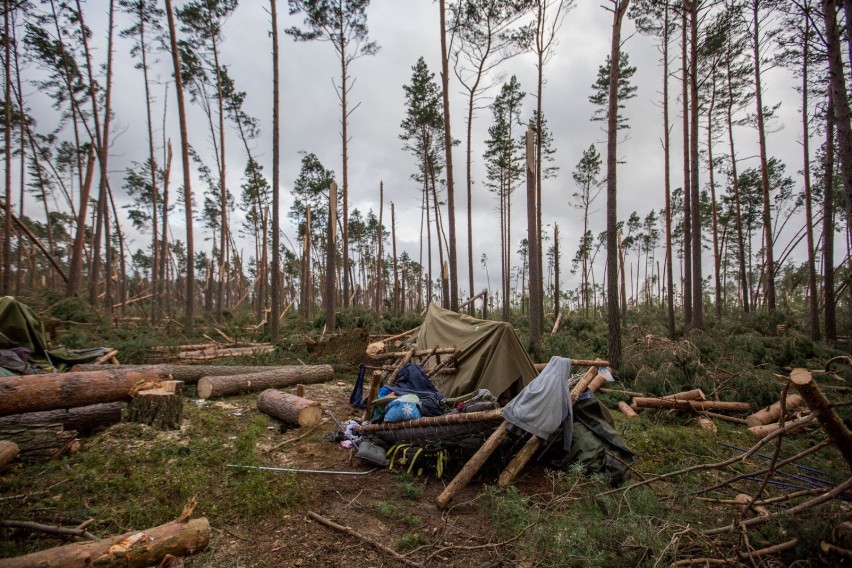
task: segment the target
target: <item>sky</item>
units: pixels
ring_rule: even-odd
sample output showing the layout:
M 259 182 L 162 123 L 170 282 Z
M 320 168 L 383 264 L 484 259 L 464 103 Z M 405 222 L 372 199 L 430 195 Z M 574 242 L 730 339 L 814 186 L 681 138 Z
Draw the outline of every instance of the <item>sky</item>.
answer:
M 407 250 L 416 261 L 420 239 L 420 186 L 410 178 L 416 161 L 402 149 L 400 123 L 405 112 L 403 85 L 410 81 L 413 66 L 422 55 L 433 73 L 440 77 L 439 5 L 431 0 L 372 0 L 367 13 L 370 39 L 377 41 L 382 49 L 374 56 L 360 58 L 352 66 L 351 75 L 356 79 L 349 100 L 361 104 L 349 119 L 349 208 L 378 213 L 380 183 L 384 182 L 386 224 L 389 228 L 389 204 L 395 202 L 399 251 Z M 546 65 L 542 105 L 555 139 L 556 165 L 561 169 L 542 185 L 543 223 L 552 234 L 552 225 L 558 223 L 561 235 L 563 288 L 577 286 L 578 277 L 568 273 L 582 231 L 582 211 L 575 207 L 571 196 L 577 189 L 571 175 L 584 150 L 594 143 L 605 161 L 605 133 L 603 123 L 589 121 L 596 108 L 588 100 L 598 69 L 609 53 L 612 14 L 595 1 L 577 0 L 558 33 L 553 57 Z M 296 42 L 281 32 L 281 227 L 291 241 L 296 232 L 286 215 L 293 198 L 289 192 L 300 170 L 301 152 L 314 152 L 324 164 L 341 178 L 340 108 L 335 90 L 339 66 L 332 46 L 323 42 Z M 621 136 L 619 151 L 618 218 L 625 219 L 635 210 L 642 216 L 664 205 L 661 101 L 662 70 L 656 39 L 637 35 L 631 21 L 625 20 L 623 49 L 636 67 L 637 96 L 625 103 L 631 129 Z M 237 88 L 246 92 L 245 110 L 260 121 L 261 136 L 252 142 L 253 155 L 272 179 L 272 58 L 268 1 L 243 0 L 225 25 L 222 55 Z M 142 74 L 130 57 L 130 39 L 116 38 L 114 118 L 109 170 L 120 206 L 129 201 L 122 187 L 125 169 L 148 158 Z M 491 283 L 492 290 L 499 286 L 500 253 L 496 197 L 485 189 L 484 144 L 492 114 L 487 107 L 479 110 L 473 124 L 473 249 L 477 292 Z M 766 71 L 765 104 L 781 103 L 778 120 L 768 139 L 769 154 L 788 163 L 787 173 L 801 186 L 797 173 L 801 160 L 798 96 L 791 76 L 781 68 Z M 151 77 L 161 84 L 154 87 L 156 124 L 165 124 L 165 135 L 174 144 L 173 189 L 182 182 L 175 91 L 165 83 L 171 80 L 171 61 L 167 53 L 159 53 Z M 468 296 L 464 143 L 454 148 L 460 296 Z M 526 121 L 535 107 L 535 60 L 531 53 L 519 55 L 496 70 L 508 79 L 514 73 L 527 93 L 521 120 Z M 83 7 L 93 33 L 93 51 L 96 64 L 106 59 L 107 0 L 90 0 Z M 246 157 L 235 129 L 227 131 L 228 184 L 238 201 Z M 680 186 L 679 77 L 670 80 L 672 125 L 672 187 Z M 41 132 L 52 129 L 58 119 L 50 101 L 31 83 L 23 89 Z M 451 127 L 454 138 L 464 140 L 467 98 L 454 74 L 450 73 Z M 211 144 L 205 118 L 195 104 L 189 109 L 189 141 L 213 165 Z M 757 137 L 745 128 L 737 136 L 740 168 L 756 167 Z M 512 249 L 527 235 L 523 190 L 514 192 Z M 604 229 L 605 194 L 593 206 L 591 228 L 596 233 Z M 301 24 L 301 17 L 287 14 L 286 3 L 279 1 L 279 30 Z M 150 238 L 123 224 L 132 242 L 130 249 L 146 248 Z M 172 234 L 182 241 L 185 236 L 182 213 L 171 215 Z M 197 204 L 203 187 L 196 172 L 192 172 Z M 196 226 L 196 250 L 210 247 Z M 253 254 L 253 245 L 245 240 L 237 240 L 247 258 Z M 38 68 L 25 66 L 25 80 L 38 78 Z M 713 266 L 709 253 L 703 259 L 706 276 Z M 232 228 L 241 222 L 239 209 L 232 215 Z M 128 25 L 124 16 L 116 18 L 118 30 Z M 487 256 L 487 276 L 480 259 Z M 489 100 L 500 87 L 485 93 Z M 162 125 L 154 135 L 162 141 Z M 702 187 L 708 182 L 704 169 Z M 602 272 L 603 255 L 597 261 Z

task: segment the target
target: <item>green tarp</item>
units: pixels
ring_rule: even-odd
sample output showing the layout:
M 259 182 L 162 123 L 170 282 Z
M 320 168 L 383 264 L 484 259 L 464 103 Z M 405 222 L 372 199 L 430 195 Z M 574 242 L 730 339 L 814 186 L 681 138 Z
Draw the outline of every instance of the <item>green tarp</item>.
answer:
M 420 328 L 417 343 L 419 349 L 456 346 L 462 351 L 456 362 L 457 373 L 444 376 L 435 383 L 444 395 L 451 398 L 472 392 L 480 388 L 488 388 L 497 398 L 518 382 L 516 392 L 529 383 L 536 375 L 533 363 L 510 324 L 503 322 L 477 319 L 464 314 L 460 314 L 431 305 Z
M 62 370 L 75 364 L 92 362 L 103 355 L 105 351 L 103 347 L 81 350 L 72 350 L 61 347 L 50 349 L 46 332 L 42 323 L 29 307 L 10 296 L 0 297 L 0 349 L 8 349 L 18 347 L 24 347 L 32 351 L 31 362 L 47 370 Z

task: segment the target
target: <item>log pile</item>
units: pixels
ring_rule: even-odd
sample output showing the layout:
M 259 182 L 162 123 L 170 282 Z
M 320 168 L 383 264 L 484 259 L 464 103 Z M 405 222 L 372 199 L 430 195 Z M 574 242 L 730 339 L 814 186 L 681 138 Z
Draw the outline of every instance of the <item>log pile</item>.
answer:
M 162 362 L 182 362 L 205 361 L 239 356 L 250 355 L 257 353 L 267 353 L 274 350 L 274 345 L 267 343 L 238 343 L 228 338 L 228 343 L 224 344 L 212 340 L 206 343 L 172 346 L 155 346 L 151 348 L 153 355 L 151 360 Z

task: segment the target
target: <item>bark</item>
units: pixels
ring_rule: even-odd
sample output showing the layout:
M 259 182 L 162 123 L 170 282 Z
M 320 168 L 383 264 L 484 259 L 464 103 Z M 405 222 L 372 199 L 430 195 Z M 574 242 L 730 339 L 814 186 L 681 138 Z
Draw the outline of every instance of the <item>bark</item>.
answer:
M 336 234 L 337 190 L 337 184 L 332 181 L 329 188 L 329 210 L 328 233 L 326 247 L 327 254 L 324 297 L 325 317 L 325 331 L 331 333 L 336 330 L 335 311 L 336 313 L 336 273 L 335 269 L 336 253 Z M 344 282 L 346 277 L 344 274 Z
M 529 262 L 529 312 L 530 342 L 534 347 L 539 345 L 542 333 L 540 322 L 542 316 L 539 310 L 541 303 L 537 297 L 538 267 L 535 259 L 538 255 L 537 222 L 536 180 L 535 175 L 536 170 L 534 144 L 533 140 L 534 134 L 532 127 L 529 127 L 526 134 L 526 158 L 525 162 L 527 193 L 528 252 Z
M 277 0 L 270 0 L 270 8 L 272 27 L 273 90 L 273 106 L 272 145 L 273 160 L 272 185 L 272 248 L 271 311 L 269 325 L 270 340 L 275 344 L 279 339 L 281 299 L 280 282 L 281 265 L 280 260 L 280 228 L 279 224 L 280 196 L 280 113 L 279 56 L 277 6 Z
M 559 251 L 559 229 L 557 224 L 554 224 L 554 318 L 559 318 L 561 315 L 560 296 L 561 292 L 560 287 L 560 274 Z
M 14 442 L 7 440 L 0 440 L 0 468 L 4 467 L 13 461 L 19 454 L 19 447 Z
M 209 543 L 211 535 L 210 526 L 206 518 L 199 518 L 186 521 L 174 521 L 142 531 L 135 531 L 93 542 L 89 541 L 74 543 L 37 552 L 14 558 L 0 559 L 0 568 L 24 568 L 38 566 L 44 568 L 84 568 L 90 566 L 97 566 L 103 568 L 141 568 L 159 563 L 167 555 L 178 557 L 188 556 L 205 550 Z
M 620 367 L 622 354 L 621 323 L 618 302 L 618 246 L 617 213 L 617 145 L 619 71 L 622 21 L 629 4 L 629 0 L 620 0 L 613 14 L 608 101 L 607 136 L 607 242 L 608 325 L 609 331 L 607 354 L 609 360 L 615 368 Z
M 703 289 L 702 266 L 702 237 L 700 207 L 699 178 L 699 108 L 698 85 L 698 56 L 697 52 L 698 40 L 698 0 L 693 0 L 687 4 L 690 15 L 690 71 L 689 75 L 690 97 L 690 175 L 692 242 L 692 295 L 693 303 L 692 324 L 694 328 L 699 330 L 703 329 Z
M 667 288 L 667 309 L 669 337 L 674 339 L 676 331 L 674 303 L 674 291 L 672 241 L 671 179 L 670 160 L 671 156 L 670 143 L 671 135 L 669 125 L 669 98 L 668 94 L 669 82 L 669 58 L 668 54 L 670 29 L 669 24 L 669 2 L 665 2 L 665 9 L 663 52 L 663 107 L 664 129 L 664 166 L 665 200 L 665 225 L 666 235 L 665 239 Z
M 104 403 L 65 409 L 9 415 L 0 418 L 0 429 L 15 427 L 24 428 L 36 428 L 56 424 L 60 425 L 66 431 L 74 430 L 81 434 L 89 434 L 97 430 L 120 422 L 122 417 L 121 402 Z
M 378 233 L 377 267 L 376 268 L 377 276 L 375 280 L 375 295 L 376 299 L 375 304 L 377 313 L 382 314 L 384 303 L 384 274 L 383 243 L 384 239 L 383 214 L 384 199 L 383 182 L 380 182 L 380 195 Z
M 776 309 L 775 265 L 773 245 L 768 163 L 763 102 L 762 95 L 761 63 L 760 52 L 760 21 L 759 6 L 760 0 L 753 0 L 753 32 L 752 43 L 754 58 L 756 117 L 760 155 L 761 186 L 763 197 L 763 224 L 764 234 L 765 268 L 764 272 L 767 307 L 770 313 Z
M 272 389 L 262 391 L 257 400 L 257 407 L 261 412 L 286 423 L 302 426 L 315 426 L 321 422 L 323 412 L 321 406 L 316 402 Z
M 181 394 L 179 381 L 170 381 L 170 383 L 177 383 L 164 388 L 151 389 L 138 392 L 128 406 L 128 422 L 140 423 L 145 424 L 159 430 L 180 430 L 183 412 L 183 399 Z
M 395 316 L 399 316 L 402 312 L 400 300 L 401 300 L 400 295 L 397 252 L 395 213 L 395 206 L 393 202 L 391 202 L 391 214 L 392 236 L 393 271 L 393 308 Z
M 443 112 L 444 124 L 444 138 L 446 169 L 447 202 L 449 231 L 450 294 L 450 309 L 458 312 L 458 278 L 456 236 L 455 215 L 454 181 L 453 176 L 452 145 L 449 99 L 449 80 L 446 21 L 445 0 L 439 0 L 441 37 L 442 79 Z
M 185 333 L 191 334 L 194 324 L 194 300 L 195 286 L 193 225 L 191 175 L 187 124 L 181 70 L 174 17 L 171 0 L 165 0 L 165 9 L 167 15 L 176 93 L 177 97 L 180 129 L 184 193 L 184 204 L 186 224 L 186 252 L 187 256 L 185 292 Z
M 628 418 L 635 417 L 639 415 L 630 407 L 630 405 L 623 401 L 618 402 L 618 409 Z
M 838 151 L 843 189 L 846 197 L 846 207 L 847 219 L 852 219 L 852 117 L 846 84 L 846 80 L 841 53 L 840 30 L 837 20 L 837 0 L 823 0 L 823 11 L 828 51 L 829 80 L 836 127 Z
M 261 391 L 272 388 L 282 388 L 300 384 L 312 384 L 326 382 L 333 379 L 334 375 L 333 368 L 329 365 L 307 365 L 303 366 L 290 366 L 262 372 L 261 367 L 255 368 L 256 372 L 238 375 L 204 376 L 198 382 L 198 396 L 202 399 Z
M 825 334 L 826 343 L 833 344 L 837 342 L 834 266 L 834 234 L 835 230 L 834 217 L 834 185 L 835 155 L 834 134 L 836 118 L 833 106 L 833 95 L 830 89 L 829 94 L 829 102 L 826 112 L 826 133 L 823 190 L 823 287 Z
M 819 314 L 819 297 L 817 289 L 817 279 L 813 227 L 814 223 L 813 216 L 809 142 L 810 135 L 809 120 L 809 97 L 808 90 L 810 47 L 810 17 L 804 17 L 804 36 L 802 42 L 802 91 L 803 167 L 807 246 L 807 257 L 810 327 L 810 336 L 814 341 L 818 341 L 820 337 Z
M 171 378 L 167 373 L 159 371 L 138 371 L 116 368 L 89 372 L 73 372 L 50 375 L 29 375 L 0 378 L 0 416 L 39 411 L 78 407 L 107 402 L 113 402 L 130 399 L 134 388 L 141 384 L 155 384 Z
M 12 159 L 11 148 L 12 144 L 11 83 L 11 57 L 10 6 L 9 0 L 4 0 L 4 84 L 5 94 L 4 139 L 5 143 L 4 152 L 5 178 L 4 223 L 2 253 L 2 288 L 0 292 L 5 295 L 10 294 L 12 290 L 11 248 L 12 228 Z
M 689 116 L 689 100 L 690 96 L 689 87 L 689 75 L 687 61 L 688 38 L 687 27 L 687 10 L 683 8 L 681 20 L 681 36 L 682 93 L 683 177 L 684 201 L 683 228 L 683 259 L 684 267 L 682 272 L 684 321 L 686 327 L 691 327 L 693 323 L 693 301 L 692 294 L 693 290 L 692 277 L 692 236 L 691 205 L 692 199 L 690 169 L 691 163 L 690 157 Z
M 34 462 L 47 461 L 59 458 L 70 450 L 77 437 L 77 432 L 72 430 L 64 430 L 60 424 L 48 424 L 37 427 L 12 426 L 0 428 L 0 439 L 8 440 L 16 445 L 19 451 L 18 455 L 22 461 Z

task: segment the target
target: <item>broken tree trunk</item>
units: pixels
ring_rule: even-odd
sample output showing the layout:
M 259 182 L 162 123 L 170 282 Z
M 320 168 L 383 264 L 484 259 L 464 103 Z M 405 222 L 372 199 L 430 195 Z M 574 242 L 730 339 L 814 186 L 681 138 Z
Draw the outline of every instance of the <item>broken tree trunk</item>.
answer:
M 14 558 L 0 559 L 0 568 L 29 568 L 33 567 L 54 568 L 85 568 L 91 566 L 102 568 L 140 568 L 157 564 L 168 555 L 180 557 L 191 555 L 204 550 L 208 545 L 211 533 L 209 523 L 205 517 L 184 522 L 176 521 L 141 531 L 128 532 L 122 535 L 99 540 L 74 543 L 37 552 Z
M 436 504 L 439 509 L 446 509 L 454 497 L 466 486 L 508 434 L 508 422 L 504 421 L 500 425 L 483 444 L 436 499 Z
M 65 430 L 75 430 L 81 435 L 87 435 L 100 428 L 108 427 L 121 421 L 122 415 L 121 402 L 97 404 L 73 408 L 39 412 L 32 412 L 0 417 L 0 429 L 11 427 L 25 427 L 32 428 L 55 424 L 61 424 Z
M 154 373 L 160 373 L 164 375 L 171 375 L 172 379 L 182 381 L 186 384 L 197 384 L 202 377 L 211 376 L 224 376 L 243 375 L 253 373 L 286 369 L 290 366 L 244 366 L 170 364 L 160 364 L 158 365 L 120 365 L 110 369 L 110 371 L 132 371 Z M 84 365 L 75 365 L 71 371 L 103 371 L 103 366 Z
M 0 468 L 4 467 L 13 461 L 19 455 L 19 448 L 16 443 L 8 440 L 0 440 Z
M 167 372 L 161 372 L 126 370 L 120 367 L 112 367 L 105 371 L 101 365 L 95 367 L 102 370 L 90 372 L 74 372 L 45 375 L 28 375 L 13 377 L 0 377 L 0 416 L 5 416 L 29 412 L 78 407 L 107 402 L 113 402 L 130 399 L 133 389 L 143 384 L 155 385 L 171 378 Z
M 301 426 L 315 426 L 321 422 L 322 414 L 322 408 L 317 402 L 272 389 L 262 391 L 257 400 L 257 408 L 263 413 L 289 424 L 297 424 Z
M 746 422 L 749 427 L 767 425 L 778 420 L 781 414 L 781 400 L 771 405 L 756 412 L 746 418 Z M 786 396 L 785 406 L 787 413 L 800 407 L 804 401 L 801 396 L 794 394 Z
M 52 424 L 35 427 L 12 427 L 0 428 L 0 438 L 12 442 L 18 447 L 20 460 L 29 462 L 46 461 L 60 457 L 70 450 L 77 438 L 77 432 L 64 430 L 61 424 Z
M 735 412 L 748 412 L 751 408 L 750 403 L 740 402 L 704 401 L 663 399 L 659 398 L 639 397 L 634 397 L 632 406 L 635 408 L 647 408 L 670 409 L 693 411 L 713 410 Z
M 175 430 L 180 429 L 182 419 L 183 401 L 181 389 L 182 381 L 164 381 L 160 388 L 139 391 L 128 406 L 128 422 L 140 423 L 145 424 L 159 430 Z
M 198 395 L 201 399 L 262 391 L 267 389 L 288 387 L 298 384 L 312 384 L 325 382 L 334 378 L 334 369 L 329 365 L 306 365 L 281 367 L 267 371 L 256 368 L 256 372 L 243 375 L 230 375 L 208 376 L 201 378 L 198 382 Z
M 817 415 L 817 419 L 829 437 L 837 446 L 847 463 L 852 469 L 852 434 L 832 408 L 830 403 L 823 394 L 809 372 L 804 369 L 797 368 L 791 372 L 790 380 L 795 386 L 811 410 Z

